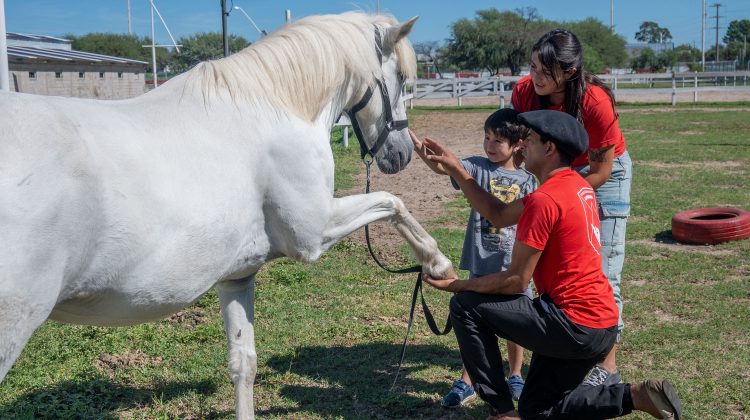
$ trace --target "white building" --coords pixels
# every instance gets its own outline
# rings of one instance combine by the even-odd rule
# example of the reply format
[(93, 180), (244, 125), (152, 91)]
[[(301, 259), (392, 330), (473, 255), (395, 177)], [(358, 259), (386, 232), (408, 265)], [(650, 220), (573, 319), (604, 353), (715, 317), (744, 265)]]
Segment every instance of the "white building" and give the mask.
[(70, 40), (46, 36), (7, 33), (10, 91), (45, 95), (105, 99), (122, 99), (134, 97), (143, 94), (146, 90), (145, 78), (146, 62), (72, 50)]

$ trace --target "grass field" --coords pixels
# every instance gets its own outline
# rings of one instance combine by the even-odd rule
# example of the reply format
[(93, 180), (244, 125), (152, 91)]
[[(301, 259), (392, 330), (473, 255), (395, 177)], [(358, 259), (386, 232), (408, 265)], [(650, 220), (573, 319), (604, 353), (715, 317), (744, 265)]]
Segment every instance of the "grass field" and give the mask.
[[(750, 419), (750, 240), (712, 246), (684, 247), (671, 243), (670, 220), (675, 212), (693, 207), (732, 206), (750, 209), (750, 107), (741, 103), (737, 109), (709, 108), (680, 107), (669, 113), (658, 107), (636, 106), (621, 114), (620, 122), (634, 163), (633, 214), (628, 224), (627, 253), (623, 276), (626, 328), (618, 359), (624, 379), (632, 382), (654, 377), (668, 377), (682, 395), (686, 419)], [(390, 275), (375, 267), (362, 246), (345, 239), (313, 265), (280, 260), (266, 266), (258, 276), (256, 326), (259, 367), (255, 390), (256, 415), (263, 418), (484, 418), (487, 409), (481, 401), (454, 413), (441, 410), (438, 401), (459, 373), (460, 363), (454, 336), (433, 337), (420, 316), (412, 332), (404, 370), (394, 390), (389, 392), (403, 337), (413, 279), (411, 275)], [(46, 322), (36, 333), (0, 387), (0, 418), (233, 418), (233, 393), (226, 367), (226, 345), (216, 294), (210, 293), (193, 306), (165, 321), (126, 328), (93, 328)], [(356, 147), (345, 149), (333, 144), (338, 166), (336, 188), (352, 186), (351, 176), (360, 169)], [(448, 223), (428, 223), (446, 255), (458, 262), (463, 231), (438, 228)], [(463, 225), (467, 210), (465, 201), (458, 197), (444, 213), (457, 226)], [(425, 290), (438, 319), (445, 319), (448, 294)]]

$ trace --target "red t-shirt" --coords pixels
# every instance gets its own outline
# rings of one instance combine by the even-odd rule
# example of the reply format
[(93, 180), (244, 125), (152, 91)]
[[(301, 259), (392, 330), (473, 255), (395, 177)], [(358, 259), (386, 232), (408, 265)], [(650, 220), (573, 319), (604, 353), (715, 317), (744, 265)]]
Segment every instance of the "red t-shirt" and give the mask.
[[(627, 150), (625, 140), (620, 128), (610, 98), (602, 88), (588, 84), (581, 108), (584, 127), (589, 137), (589, 149), (595, 149), (614, 145), (615, 158), (621, 155)], [(520, 113), (539, 109), (539, 102), (530, 76), (525, 76), (517, 82), (513, 90), (511, 101), (514, 109)], [(573, 167), (588, 165), (588, 152), (583, 153), (572, 162)], [(547, 109), (565, 111), (563, 104), (551, 106)]]
[(618, 324), (618, 311), (610, 284), (602, 271), (602, 262), (599, 229), (600, 224), (594, 191), (580, 175), (571, 169), (564, 169), (550, 177), (534, 192), (522, 199), (524, 207), (517, 229), (516, 240), (543, 251), (532, 275), (538, 294), (547, 294), (552, 300), (574, 323), (591, 328), (608, 328)]

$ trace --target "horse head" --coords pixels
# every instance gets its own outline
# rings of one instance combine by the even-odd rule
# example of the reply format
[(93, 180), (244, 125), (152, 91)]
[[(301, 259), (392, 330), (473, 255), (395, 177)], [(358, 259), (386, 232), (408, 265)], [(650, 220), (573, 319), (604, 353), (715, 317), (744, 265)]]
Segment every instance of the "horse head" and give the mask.
[(380, 62), (380, 74), (373, 74), (372, 82), (364, 88), (357, 102), (347, 111), (359, 141), (362, 159), (369, 156), (376, 161), (380, 171), (389, 174), (399, 172), (410, 162), (413, 147), (407, 131), (406, 107), (401, 99), (404, 84), (408, 78), (414, 77), (414, 65), (411, 61), (415, 60), (413, 50), (405, 38), (411, 30), (418, 17), (414, 17), (407, 22), (386, 27), (374, 25), (375, 50)]

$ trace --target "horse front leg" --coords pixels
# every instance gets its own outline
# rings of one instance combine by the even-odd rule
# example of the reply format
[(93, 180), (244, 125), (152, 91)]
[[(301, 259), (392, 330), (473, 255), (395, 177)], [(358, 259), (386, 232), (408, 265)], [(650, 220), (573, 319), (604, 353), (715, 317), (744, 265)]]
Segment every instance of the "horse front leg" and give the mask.
[(249, 277), (237, 280), (227, 280), (219, 282), (215, 286), (220, 300), (221, 310), (224, 321), (225, 331), (228, 341), (228, 364), (232, 381), (235, 387), (236, 419), (254, 419), (253, 386), (257, 368), (257, 356), (255, 348), (254, 331), (254, 296), (255, 274)]
[(401, 199), (387, 192), (373, 192), (375, 193), (355, 195), (334, 199), (332, 213), (325, 230), (323, 244), (325, 250), (341, 239), (367, 224), (381, 220), (385, 220), (393, 224), (401, 235), (409, 244), (417, 261), (422, 265), (425, 272), (435, 278), (452, 278), (456, 277), (452, 264), (448, 258), (438, 250), (437, 243), (414, 218), (407, 210)]

